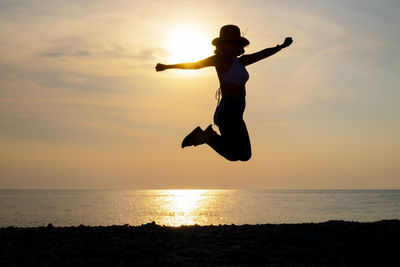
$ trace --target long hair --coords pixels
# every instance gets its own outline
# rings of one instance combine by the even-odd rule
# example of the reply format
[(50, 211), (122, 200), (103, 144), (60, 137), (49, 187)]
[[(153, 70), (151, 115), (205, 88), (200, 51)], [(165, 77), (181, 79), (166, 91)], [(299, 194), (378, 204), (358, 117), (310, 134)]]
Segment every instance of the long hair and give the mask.
[[(222, 55), (224, 52), (223, 48), (223, 44), (222, 42), (218, 44), (216, 44), (216, 49), (214, 50), (214, 54), (217, 55)], [(242, 46), (239, 52), (239, 53), (238, 57), (239, 56), (245, 53), (244, 47), (246, 46)]]

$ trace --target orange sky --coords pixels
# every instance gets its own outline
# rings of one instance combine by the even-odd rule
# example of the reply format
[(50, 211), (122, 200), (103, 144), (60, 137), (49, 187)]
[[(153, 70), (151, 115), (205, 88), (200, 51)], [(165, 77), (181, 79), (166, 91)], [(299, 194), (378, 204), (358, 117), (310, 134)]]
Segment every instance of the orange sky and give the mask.
[[(275, 3), (260, 1), (184, 1), (124, 1), (114, 3), (103, 1), (82, 1), (0, 2), (0, 180), (0, 188), (115, 188), (119, 189), (154, 188), (275, 188), (283, 189), (344, 188), (400, 188), (400, 154), (399, 55), (398, 14), (400, 3), (388, 0), (384, 6), (374, 1), (353, 1), (282, 1)], [(281, 43), (287, 35), (294, 37), (293, 45), (268, 59), (248, 67), (250, 79), (247, 85), (247, 103), (245, 118), (252, 142), (253, 156), (249, 162), (228, 162), (206, 146), (180, 149), (181, 139), (197, 125), (204, 127), (211, 123), (216, 103), (214, 96), (218, 83), (214, 68), (191, 71), (174, 70), (157, 73), (153, 69), (157, 62), (175, 63), (179, 55), (170, 46), (180, 35), (179, 29), (190, 27), (199, 37), (199, 47), (191, 53), (201, 57), (213, 51), (211, 40), (217, 36), (221, 26), (229, 23), (238, 24), (252, 44), (245, 51), (250, 53)], [(180, 49), (193, 48), (193, 44), (188, 43)]]

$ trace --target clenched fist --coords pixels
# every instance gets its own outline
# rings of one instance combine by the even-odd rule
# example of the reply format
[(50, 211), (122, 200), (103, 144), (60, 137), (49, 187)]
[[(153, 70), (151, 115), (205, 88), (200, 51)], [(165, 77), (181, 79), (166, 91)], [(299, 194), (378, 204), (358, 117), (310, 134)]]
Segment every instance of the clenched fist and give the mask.
[(291, 45), (293, 41), (291, 37), (286, 37), (283, 44), (280, 46), (285, 47), (287, 47)]
[(164, 64), (158, 63), (155, 68), (157, 72), (158, 71), (163, 71), (167, 68), (166, 67)]

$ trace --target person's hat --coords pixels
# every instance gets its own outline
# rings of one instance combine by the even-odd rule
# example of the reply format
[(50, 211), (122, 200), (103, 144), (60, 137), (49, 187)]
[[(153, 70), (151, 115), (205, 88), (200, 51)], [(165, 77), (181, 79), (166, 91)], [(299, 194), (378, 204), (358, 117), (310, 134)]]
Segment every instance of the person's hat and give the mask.
[(241, 36), (240, 30), (238, 26), (234, 25), (224, 25), (220, 30), (220, 36), (214, 39), (213, 40), (211, 44), (215, 46), (223, 42), (239, 42), (244, 46), (245, 46), (249, 45), (249, 41), (245, 38)]

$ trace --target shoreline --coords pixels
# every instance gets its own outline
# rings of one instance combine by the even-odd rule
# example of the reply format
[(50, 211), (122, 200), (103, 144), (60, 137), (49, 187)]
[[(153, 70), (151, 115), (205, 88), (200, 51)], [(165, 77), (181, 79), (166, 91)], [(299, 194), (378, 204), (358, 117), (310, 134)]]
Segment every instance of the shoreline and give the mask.
[(164, 228), (178, 228), (199, 227), (203, 228), (210, 227), (225, 227), (229, 226), (240, 227), (246, 226), (250, 227), (259, 226), (263, 227), (264, 226), (294, 225), (306, 225), (329, 224), (335, 223), (354, 224), (373, 224), (389, 222), (390, 223), (400, 223), (400, 219), (385, 219), (373, 221), (365, 221), (339, 220), (334, 219), (332, 220), (323, 221), (317, 222), (293, 222), (271, 223), (258, 223), (250, 224), (252, 223), (238, 224), (233, 223), (229, 224), (211, 224), (207, 225), (195, 224), (184, 225), (174, 226), (170, 225), (160, 224), (154, 221), (145, 223), (139, 225), (123, 224), (101, 225), (90, 225), (88, 224), (70, 225), (63, 226), (59, 225), (53, 225), (53, 223), (48, 223), (47, 225), (29, 226), (16, 226), (12, 225), (8, 226), (0, 226), (0, 231), (6, 229), (22, 229), (55, 228), (82, 228), (80, 227), (89, 228), (102, 228), (119, 227), (138, 228), (152, 226)]
[(174, 227), (157, 225), (153, 222), (139, 226), (122, 225), (104, 226), (79, 226), (55, 227), (51, 225), (36, 227), (0, 227), (0, 266), (21, 265), (62, 265), (105, 264), (109, 265), (174, 266), (178, 265), (193, 266), (261, 266), (265, 265), (306, 266), (324, 266), (328, 265), (339, 266), (355, 265), (370, 266), (400, 266), (400, 258), (397, 253), (400, 249), (400, 219), (370, 222), (330, 221), (318, 223), (238, 225), (215, 225), (203, 226), (195, 225)]

